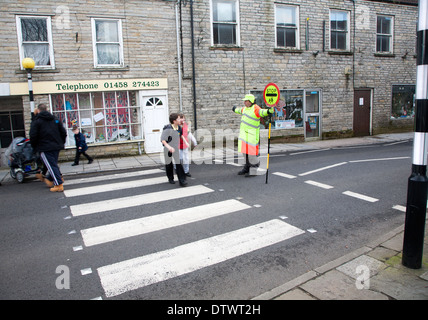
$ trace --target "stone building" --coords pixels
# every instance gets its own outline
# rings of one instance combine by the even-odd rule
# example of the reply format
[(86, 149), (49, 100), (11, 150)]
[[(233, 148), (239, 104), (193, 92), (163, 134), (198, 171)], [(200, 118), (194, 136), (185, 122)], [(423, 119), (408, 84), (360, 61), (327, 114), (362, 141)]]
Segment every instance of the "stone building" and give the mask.
[(415, 54), (417, 11), (417, 0), (388, 1), (346, 0), (303, 1), (241, 0), (221, 0), (67, 1), (14, 1), (4, 0), (0, 17), (0, 66), (0, 148), (5, 149), (14, 137), (28, 135), (31, 117), (26, 70), (20, 64), (25, 57), (32, 57), (37, 64), (32, 72), (35, 105), (45, 102), (70, 131), (62, 159), (73, 157), (74, 144), (71, 126), (77, 123), (85, 135), (95, 156), (135, 154), (139, 152), (156, 152), (160, 150), (159, 135), (171, 112), (183, 111), (197, 132), (239, 128), (240, 117), (232, 113), (232, 106), (242, 104), (241, 98), (248, 92), (255, 94), (259, 105), (264, 106), (263, 91), (267, 83), (275, 83), (279, 87), (281, 97), (272, 120), (273, 136), (296, 140), (375, 134), (383, 132), (412, 130), (415, 104), (416, 60)]

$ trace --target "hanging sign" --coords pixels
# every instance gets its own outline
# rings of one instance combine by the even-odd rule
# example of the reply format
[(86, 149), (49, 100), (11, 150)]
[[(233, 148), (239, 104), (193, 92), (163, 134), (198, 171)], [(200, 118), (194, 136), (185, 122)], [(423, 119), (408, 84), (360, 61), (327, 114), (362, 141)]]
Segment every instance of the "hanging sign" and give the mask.
[(264, 101), (267, 106), (271, 107), (276, 106), (280, 98), (280, 91), (278, 87), (275, 83), (269, 83), (265, 88), (263, 94)]

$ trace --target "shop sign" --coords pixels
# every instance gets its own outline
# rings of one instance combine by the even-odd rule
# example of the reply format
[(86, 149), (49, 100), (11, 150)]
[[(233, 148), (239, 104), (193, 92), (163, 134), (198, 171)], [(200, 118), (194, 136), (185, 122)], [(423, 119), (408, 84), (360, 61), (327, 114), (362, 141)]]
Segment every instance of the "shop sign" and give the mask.
[[(161, 89), (168, 89), (167, 79), (165, 78), (155, 79), (119, 79), (93, 80), (71, 81), (63, 80), (65, 81), (47, 81), (41, 82), (33, 81), (33, 91), (35, 95), (40, 94), (51, 94), (68, 93), (89, 92), (116, 91), (122, 91), (126, 90), (131, 91)], [(28, 82), (23, 82), (21, 83), (10, 83), (10, 95), (29, 95)]]

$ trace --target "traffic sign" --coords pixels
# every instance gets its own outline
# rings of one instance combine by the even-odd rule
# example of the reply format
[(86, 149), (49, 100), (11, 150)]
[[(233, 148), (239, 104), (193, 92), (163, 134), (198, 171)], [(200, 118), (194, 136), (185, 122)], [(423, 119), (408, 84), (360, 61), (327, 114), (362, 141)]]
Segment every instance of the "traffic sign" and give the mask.
[(265, 104), (270, 107), (276, 106), (280, 98), (280, 91), (278, 87), (275, 83), (270, 83), (265, 87), (264, 91), (263, 96)]

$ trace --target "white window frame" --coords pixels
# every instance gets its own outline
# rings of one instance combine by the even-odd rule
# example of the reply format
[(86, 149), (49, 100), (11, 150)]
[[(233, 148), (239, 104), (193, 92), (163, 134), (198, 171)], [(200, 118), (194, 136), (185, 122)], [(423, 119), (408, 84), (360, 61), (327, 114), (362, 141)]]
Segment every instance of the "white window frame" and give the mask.
[(22, 60), (27, 57), (24, 56), (23, 39), (22, 34), (21, 19), (46, 19), (47, 35), (48, 39), (47, 43), (49, 46), (49, 53), (50, 65), (35, 65), (34, 70), (48, 70), (55, 69), (54, 55), (52, 35), (52, 31), (51, 16), (25, 15), (17, 15), (16, 18), (17, 33), (20, 63), (20, 69), (24, 71), (24, 67), (22, 65)]
[[(394, 17), (389, 15), (384, 15), (380, 14), (376, 16), (376, 29), (375, 48), (375, 52), (379, 54), (392, 54), (394, 51), (394, 46), (393, 48), (394, 40)], [(390, 18), (391, 20), (391, 27), (390, 34), (382, 34), (377, 32), (377, 21), (379, 17), (383, 17)], [(378, 51), (377, 48), (377, 44), (378, 36), (389, 36), (389, 51)]]
[(214, 22), (215, 24), (214, 17), (213, 2), (217, 1), (215, 0), (210, 0), (210, 10), (211, 12), (210, 17), (211, 39), (211, 45), (214, 46), (220, 46), (218, 47), (226, 46), (230, 46), (239, 47), (240, 45), (240, 21), (239, 4), (239, 0), (220, 0), (218, 1), (234, 3), (235, 4), (236, 22), (237, 23), (230, 23), (234, 25), (235, 25), (236, 30), (236, 43), (234, 44), (224, 44), (220, 43), (216, 44), (214, 42)]
[[(124, 67), (123, 43), (122, 28), (122, 19), (102, 18), (91, 18), (92, 34), (93, 53), (94, 61), (94, 68), (120, 68)], [(118, 42), (111, 42), (119, 45), (119, 64), (102, 64), (98, 63), (97, 45), (96, 36), (96, 31), (95, 22), (97, 21), (114, 21), (117, 23), (118, 33)], [(107, 42), (99, 42), (102, 43), (109, 43)]]
[[(350, 18), (350, 11), (337, 9), (330, 9), (329, 16), (329, 36), (330, 42), (329, 46), (330, 50), (335, 51), (350, 51), (350, 27), (351, 23)], [(332, 13), (333, 13), (336, 12), (346, 13), (347, 20), (346, 31), (344, 31), (346, 34), (346, 47), (347, 48), (343, 49), (332, 48), (332, 36), (331, 38), (332, 32), (331, 25), (332, 17)]]
[[(282, 4), (275, 4), (275, 24), (274, 28), (275, 38), (275, 48), (279, 48), (284, 49), (282, 48), (289, 49), (300, 49), (300, 17), (299, 6), (288, 5)], [(294, 47), (288, 47), (286, 46), (282, 47), (278, 47), (277, 43), (278, 43), (277, 35), (278, 37), (277, 28), (278, 30), (277, 23), (277, 18), (276, 20), (277, 14), (277, 9), (278, 7), (282, 7), (282, 8), (286, 7), (290, 7), (295, 8), (296, 22), (295, 36), (296, 38), (296, 46)]]

